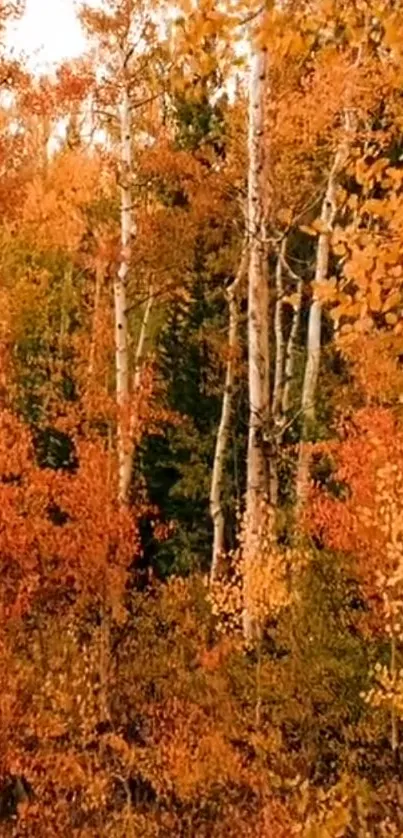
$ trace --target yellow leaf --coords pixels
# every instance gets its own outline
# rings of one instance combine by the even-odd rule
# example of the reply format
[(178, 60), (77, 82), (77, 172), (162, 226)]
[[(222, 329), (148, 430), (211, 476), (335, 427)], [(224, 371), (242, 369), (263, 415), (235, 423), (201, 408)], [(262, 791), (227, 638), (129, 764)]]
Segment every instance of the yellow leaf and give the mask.
[(346, 247), (343, 243), (339, 243), (333, 247), (333, 251), (335, 255), (340, 256), (344, 256), (346, 253)]
[(370, 310), (374, 312), (378, 312), (382, 310), (382, 306), (380, 294), (380, 290), (379, 286), (372, 284), (370, 290), (369, 296), (368, 303)]
[(300, 301), (300, 295), (297, 293), (295, 293), (285, 297), (284, 302), (289, 304), (290, 305), (294, 308), (295, 308), (299, 305)]
[(292, 210), (288, 207), (284, 207), (286, 208), (281, 208), (278, 213), (278, 218), (281, 223), (287, 226), (291, 225), (293, 215)]
[(401, 292), (396, 290), (389, 294), (382, 308), (382, 312), (384, 313), (388, 312), (396, 306), (400, 304), (401, 300)]
[(304, 225), (300, 225), (299, 230), (300, 228), (300, 231), (305, 233), (310, 236), (314, 236), (314, 237), (318, 235), (318, 231), (312, 226)]

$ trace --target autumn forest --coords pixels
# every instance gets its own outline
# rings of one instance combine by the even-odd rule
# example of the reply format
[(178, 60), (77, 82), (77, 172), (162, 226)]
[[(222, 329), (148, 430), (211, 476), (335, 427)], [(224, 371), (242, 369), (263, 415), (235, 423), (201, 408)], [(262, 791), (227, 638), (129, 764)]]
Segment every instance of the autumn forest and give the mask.
[(403, 838), (403, 0), (79, 0), (74, 4), (88, 45), (85, 54), (41, 75), (6, 49), (8, 27), (24, 12), (24, 0), (0, 0), (0, 836), (17, 838)]

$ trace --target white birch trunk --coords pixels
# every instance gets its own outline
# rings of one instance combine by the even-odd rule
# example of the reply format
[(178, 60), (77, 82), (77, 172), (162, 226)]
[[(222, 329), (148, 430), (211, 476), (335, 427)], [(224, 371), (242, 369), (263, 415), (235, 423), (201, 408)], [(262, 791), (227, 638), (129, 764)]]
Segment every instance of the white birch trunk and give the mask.
[(225, 542), (224, 537), (225, 519), (223, 505), (223, 495), (225, 479), (225, 466), (232, 413), (234, 385), (236, 374), (236, 352), (239, 316), (237, 294), (247, 267), (248, 251), (245, 244), (237, 274), (227, 293), (229, 316), (228, 343), (228, 353), (220, 422), (217, 433), (210, 494), (210, 512), (213, 525), (213, 537), (212, 560), (210, 572), (210, 584), (214, 583), (220, 577), (225, 554)]
[(144, 350), (151, 313), (154, 300), (152, 289), (150, 289), (144, 310), (135, 354), (135, 360), (133, 384), (133, 390), (136, 394), (140, 386), (144, 359)]
[(121, 503), (127, 503), (130, 485), (132, 461), (128, 416), (129, 402), (129, 368), (127, 307), (126, 288), (131, 256), (132, 216), (131, 161), (131, 113), (129, 96), (127, 86), (123, 87), (120, 116), (121, 141), (121, 249), (119, 270), (115, 276), (114, 287), (115, 320), (116, 397), (118, 413), (117, 437), (118, 459), (118, 498)]
[[(134, 397), (138, 395), (141, 386), (142, 374), (144, 367), (144, 351), (151, 312), (154, 300), (152, 290), (150, 289), (149, 295), (144, 309), (135, 353), (134, 366), (134, 371), (132, 387), (132, 392)], [(130, 415), (129, 433), (130, 449), (131, 450), (130, 469), (132, 467), (135, 451), (135, 445), (134, 434), (136, 414), (135, 409), (136, 406), (134, 402)]]
[(303, 280), (298, 276), (297, 280), (296, 297), (291, 328), (287, 344), (286, 353), (284, 379), (284, 385), (282, 401), (282, 411), (284, 422), (287, 422), (287, 417), (291, 408), (291, 390), (295, 375), (296, 349), (296, 345), (301, 319)]
[(330, 242), (337, 210), (336, 202), (337, 194), (338, 176), (345, 159), (346, 151), (344, 147), (337, 152), (329, 174), (326, 191), (322, 205), (321, 216), (321, 229), (318, 240), (313, 295), (309, 316), (307, 343), (307, 356), (301, 401), (302, 415), (302, 427), (296, 481), (296, 493), (297, 509), (301, 508), (304, 504), (309, 483), (310, 453), (307, 443), (309, 431), (315, 419), (315, 400), (320, 366), (321, 348), (322, 306), (319, 288), (325, 284), (328, 279), (330, 248)]
[(282, 421), (282, 409), (284, 382), (285, 366), (285, 354), (286, 346), (284, 337), (283, 326), (284, 293), (283, 274), (283, 266), (285, 258), (287, 241), (285, 237), (281, 244), (277, 260), (275, 277), (276, 283), (276, 302), (274, 316), (274, 326), (276, 353), (275, 362), (275, 371), (273, 389), (272, 407), (273, 421), (276, 428), (280, 428)]
[(269, 376), (269, 297), (263, 180), (264, 142), (264, 100), (266, 92), (267, 60), (267, 51), (255, 45), (254, 32), (252, 37), (249, 87), (248, 176), (248, 224), (249, 246), (248, 295), (248, 373), (249, 395), (249, 427), (247, 461), (246, 512), (244, 540), (244, 633), (247, 640), (251, 640), (256, 632), (256, 617), (254, 610), (255, 569), (259, 561), (262, 534), (261, 529), (268, 498), (269, 482), (269, 465), (267, 461), (267, 443), (270, 431)]
[(286, 237), (281, 243), (276, 265), (275, 278), (276, 299), (274, 315), (275, 357), (275, 368), (272, 401), (272, 407), (273, 441), (270, 464), (270, 502), (273, 509), (277, 509), (279, 484), (278, 470), (279, 458), (279, 448), (281, 444), (281, 433), (284, 420), (282, 409), (282, 397), (284, 388), (285, 354), (286, 347), (283, 328), (284, 293), (283, 272), (283, 266), (286, 250)]

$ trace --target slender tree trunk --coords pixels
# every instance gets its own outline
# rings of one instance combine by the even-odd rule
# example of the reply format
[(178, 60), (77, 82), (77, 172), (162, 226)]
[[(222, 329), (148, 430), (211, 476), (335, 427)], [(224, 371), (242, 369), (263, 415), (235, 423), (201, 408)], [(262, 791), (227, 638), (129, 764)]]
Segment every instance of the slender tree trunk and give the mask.
[(130, 266), (132, 225), (131, 150), (131, 111), (128, 91), (126, 85), (123, 90), (120, 115), (121, 137), (121, 185), (121, 242), (120, 265), (114, 281), (115, 327), (116, 396), (118, 415), (117, 437), (119, 480), (118, 485), (118, 495), (120, 503), (127, 503), (131, 477), (132, 455), (130, 440), (128, 416), (129, 402), (129, 381), (128, 332), (126, 286)]
[(238, 290), (247, 267), (248, 253), (247, 245), (245, 245), (242, 253), (241, 260), (237, 274), (227, 293), (229, 316), (228, 345), (228, 353), (220, 423), (217, 433), (210, 494), (210, 511), (213, 524), (213, 539), (212, 560), (210, 574), (210, 583), (214, 583), (220, 577), (225, 553), (224, 531), (225, 523), (223, 504), (223, 495), (225, 480), (225, 467), (233, 406), (233, 396), (236, 371), (236, 351), (239, 315), (237, 297)]
[[(270, 501), (273, 509), (277, 509), (278, 501), (279, 479), (278, 473), (280, 453), (286, 427), (287, 419), (291, 404), (291, 386), (294, 380), (295, 368), (295, 346), (299, 328), (302, 302), (302, 279), (294, 274), (287, 262), (287, 238), (284, 238), (281, 244), (276, 266), (276, 303), (274, 317), (274, 328), (276, 352), (272, 405), (273, 429), (274, 434), (272, 456), (270, 464)], [(283, 318), (285, 293), (284, 282), (284, 268), (292, 278), (297, 280), (296, 296), (291, 327), (287, 342), (285, 338)]]
[(264, 99), (266, 91), (267, 65), (267, 52), (255, 44), (252, 36), (249, 88), (248, 177), (248, 225), (249, 247), (248, 284), (248, 373), (249, 395), (249, 427), (247, 461), (246, 511), (244, 539), (244, 632), (247, 640), (253, 639), (257, 629), (254, 607), (255, 570), (259, 562), (262, 534), (261, 530), (268, 501), (269, 481), (269, 465), (267, 459), (267, 443), (270, 437), (269, 346), (269, 297), (263, 178), (264, 146)]
[(283, 424), (282, 403), (284, 384), (285, 362), (285, 351), (286, 347), (283, 328), (284, 289), (283, 276), (283, 265), (285, 257), (287, 241), (285, 237), (281, 243), (276, 265), (275, 278), (276, 300), (274, 315), (275, 357), (275, 368), (272, 401), (273, 430), (274, 434), (272, 456), (270, 464), (270, 501), (272, 508), (276, 509), (278, 501), (278, 465), (281, 430)]
[(337, 209), (336, 205), (338, 176), (345, 160), (345, 147), (337, 152), (329, 174), (326, 191), (322, 205), (321, 216), (321, 230), (318, 240), (313, 296), (309, 316), (307, 343), (307, 356), (302, 395), (302, 426), (296, 482), (296, 491), (297, 509), (301, 508), (304, 504), (309, 483), (310, 453), (307, 441), (310, 430), (315, 419), (315, 403), (320, 364), (321, 350), (322, 305), (318, 292), (318, 288), (326, 283), (328, 276), (330, 249), (330, 241)]
[[(141, 386), (142, 374), (144, 366), (144, 351), (147, 334), (154, 298), (152, 290), (150, 289), (148, 298), (144, 309), (135, 353), (132, 392), (134, 397), (138, 394)], [(130, 414), (129, 431), (129, 437), (131, 449), (130, 468), (132, 468), (135, 452), (134, 432), (136, 415), (134, 404)]]
[(140, 386), (141, 382), (141, 376), (144, 358), (144, 349), (154, 299), (153, 291), (150, 289), (144, 310), (135, 354), (135, 369), (133, 383), (133, 390), (136, 394)]
[(297, 277), (296, 299), (295, 303), (291, 328), (287, 344), (286, 353), (283, 394), (282, 399), (282, 412), (285, 422), (291, 408), (291, 390), (295, 375), (296, 349), (296, 343), (299, 331), (301, 318), (302, 301), (303, 281), (301, 277)]
[(275, 365), (275, 372), (273, 390), (272, 407), (273, 421), (276, 426), (280, 426), (282, 419), (282, 401), (284, 384), (285, 362), (285, 352), (286, 346), (284, 336), (283, 325), (284, 292), (283, 273), (283, 269), (286, 251), (287, 240), (284, 238), (281, 244), (277, 260), (275, 277), (276, 281), (276, 302), (274, 316), (274, 325), (276, 352)]

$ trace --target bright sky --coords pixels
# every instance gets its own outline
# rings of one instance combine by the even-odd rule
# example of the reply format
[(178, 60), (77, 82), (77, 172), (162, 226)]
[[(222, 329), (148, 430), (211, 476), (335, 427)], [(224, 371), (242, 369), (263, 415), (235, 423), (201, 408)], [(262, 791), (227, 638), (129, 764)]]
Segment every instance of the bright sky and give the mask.
[(32, 70), (43, 72), (65, 59), (76, 57), (82, 53), (85, 47), (85, 40), (74, 10), (74, 0), (26, 0), (26, 11), (23, 19), (11, 27), (8, 40), (10, 48), (18, 55), (24, 52), (29, 58), (29, 65)]

